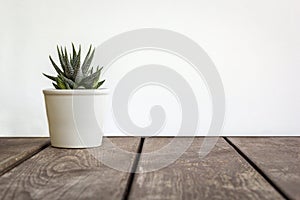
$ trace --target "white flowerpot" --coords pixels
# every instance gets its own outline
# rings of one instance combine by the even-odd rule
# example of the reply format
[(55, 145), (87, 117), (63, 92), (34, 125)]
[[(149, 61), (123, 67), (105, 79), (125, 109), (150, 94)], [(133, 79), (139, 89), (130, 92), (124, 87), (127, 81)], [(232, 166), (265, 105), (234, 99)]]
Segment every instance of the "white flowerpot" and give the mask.
[(68, 148), (87, 148), (100, 146), (102, 144), (103, 130), (102, 132), (105, 112), (107, 107), (108, 95), (108, 89), (86, 90), (85, 89), (79, 90), (69, 90), (47, 89), (43, 91), (45, 99), (49, 130), (51, 141), (51, 145), (55, 147)]

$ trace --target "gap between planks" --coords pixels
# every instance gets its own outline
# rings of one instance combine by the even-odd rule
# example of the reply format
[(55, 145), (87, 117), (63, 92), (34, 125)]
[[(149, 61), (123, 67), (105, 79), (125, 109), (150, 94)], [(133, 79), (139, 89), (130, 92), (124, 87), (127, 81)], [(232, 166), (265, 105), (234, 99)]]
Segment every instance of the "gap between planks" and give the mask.
[(245, 155), (241, 149), (240, 149), (226, 137), (223, 137), (226, 142), (235, 149), (237, 153), (251, 165), (266, 181), (280, 194), (286, 199), (290, 199), (289, 198), (273, 181), (257, 166), (246, 154)]
[(130, 193), (133, 183), (134, 178), (136, 173), (140, 158), (140, 156), (142, 152), (145, 139), (146, 138), (141, 138), (136, 157), (135, 158), (132, 168), (132, 172), (130, 174), (126, 187), (124, 195), (122, 200), (128, 200), (129, 198)]
[[(50, 140), (46, 141), (37, 141), (38, 144), (36, 146), (38, 147), (32, 147), (28, 149), (26, 145), (22, 149), (21, 148), (19, 154), (18, 152), (14, 155), (8, 155), (10, 156), (2, 161), (1, 160), (0, 171), (0, 177), (4, 174), (8, 172), (19, 165), (33, 156), (37, 154), (46, 148), (50, 146)], [(1, 143), (8, 144), (10, 139), (11, 140), (16, 140), (20, 139), (22, 141), (32, 139), (32, 138), (15, 138), (7, 137), (5, 138), (0, 138), (0, 139), (4, 140), (8, 140), (8, 141), (1, 141)], [(44, 138), (33, 138), (34, 139), (39, 139), (44, 140)], [(22, 148), (22, 144), (20, 144), (21, 146)], [(32, 140), (31, 143), (29, 144), (32, 144)], [(24, 149), (25, 147), (25, 151)]]
[[(152, 199), (160, 197), (177, 198), (184, 197), (197, 199), (199, 195), (207, 198), (216, 197), (222, 197), (227, 198), (233, 197), (237, 199), (240, 197), (247, 198), (260, 197), (264, 199), (272, 198), (279, 199), (283, 199), (283, 196), (259, 174), (255, 168), (230, 145), (222, 137), (220, 141), (202, 164), (198, 164), (196, 157), (198, 155), (196, 149), (201, 143), (202, 138), (197, 138), (192, 146), (178, 160), (167, 167), (154, 172), (144, 173), (139, 173), (134, 176), (133, 184), (129, 188), (129, 199)], [(143, 152), (151, 152), (167, 144), (169, 139), (162, 137), (160, 141), (154, 138), (146, 139), (143, 147)], [(145, 165), (158, 162), (164, 155), (162, 157), (154, 160), (144, 160), (143, 155), (139, 160), (137, 171), (144, 170)], [(229, 178), (232, 174), (234, 178)], [(210, 192), (209, 188), (214, 188)], [(192, 178), (197, 175), (196, 179)], [(245, 183), (240, 185), (240, 182)]]

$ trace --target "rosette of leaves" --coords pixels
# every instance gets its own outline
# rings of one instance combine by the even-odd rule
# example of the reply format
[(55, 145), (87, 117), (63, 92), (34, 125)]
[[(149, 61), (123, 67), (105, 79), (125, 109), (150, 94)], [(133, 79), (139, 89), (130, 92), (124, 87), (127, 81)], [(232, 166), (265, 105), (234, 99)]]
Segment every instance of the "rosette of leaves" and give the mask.
[(57, 46), (57, 50), (60, 64), (60, 68), (54, 61), (50, 55), (49, 58), (53, 66), (57, 73), (57, 76), (51, 76), (43, 73), (43, 75), (55, 82), (52, 85), (57, 89), (97, 89), (103, 84), (105, 80), (99, 81), (101, 73), (103, 67), (99, 68), (99, 65), (94, 72), (94, 68), (90, 66), (94, 55), (95, 49), (92, 50), (92, 46), (90, 45), (88, 52), (82, 64), (81, 63), (81, 48), (80, 44), (77, 52), (72, 42), (72, 54), (68, 54), (66, 47), (61, 47)]

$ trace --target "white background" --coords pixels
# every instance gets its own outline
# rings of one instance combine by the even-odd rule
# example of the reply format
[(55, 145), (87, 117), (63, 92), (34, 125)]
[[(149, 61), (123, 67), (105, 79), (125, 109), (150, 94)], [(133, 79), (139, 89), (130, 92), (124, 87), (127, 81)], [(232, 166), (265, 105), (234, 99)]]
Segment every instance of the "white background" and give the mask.
[[(141, 28), (160, 28), (172, 30), (184, 34), (199, 44), (208, 54), (216, 65), (224, 84), (227, 102), (226, 119), (222, 135), (300, 135), (300, 0), (217, 0), (206, 1), (195, 0), (191, 1), (157, 0), (145, 1), (141, 0), (73, 1), (53, 0), (49, 1), (33, 0), (0, 0), (0, 82), (1, 86), (0, 101), (0, 136), (48, 136), (47, 126), (41, 89), (51, 87), (51, 82), (42, 76), (41, 72), (54, 73), (48, 59), (49, 54), (56, 58), (55, 48), (57, 44), (70, 46), (70, 43), (81, 44), (86, 49), (90, 43), (96, 46), (113, 36), (128, 31)], [(104, 75), (107, 80), (106, 87), (113, 89), (114, 85), (123, 74), (132, 67), (152, 63), (173, 65), (191, 84), (196, 94), (201, 112), (199, 134), (204, 134), (210, 120), (209, 98), (201, 79), (197, 80), (196, 76), (187, 64), (176, 58), (154, 52), (140, 52), (121, 59)], [(175, 97), (169, 92), (157, 87), (145, 87), (135, 94), (129, 106), (129, 112), (134, 122), (142, 126), (149, 124), (148, 111), (152, 105), (159, 104), (165, 107), (168, 121), (161, 135), (174, 135), (180, 126), (180, 109)], [(104, 127), (107, 135), (121, 135), (110, 114)]]

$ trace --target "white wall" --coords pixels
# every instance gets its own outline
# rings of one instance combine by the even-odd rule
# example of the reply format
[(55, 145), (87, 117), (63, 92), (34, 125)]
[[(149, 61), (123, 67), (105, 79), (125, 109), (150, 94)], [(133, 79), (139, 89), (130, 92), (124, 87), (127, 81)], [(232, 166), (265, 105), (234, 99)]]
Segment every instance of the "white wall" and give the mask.
[[(54, 73), (48, 60), (48, 54), (55, 55), (56, 44), (69, 45), (71, 41), (86, 48), (89, 44), (98, 45), (113, 36), (123, 32), (135, 29), (150, 27), (169, 29), (186, 35), (202, 46), (212, 59), (218, 69), (224, 84), (227, 101), (226, 121), (223, 134), (234, 135), (300, 135), (300, 25), (300, 0), (217, 0), (205, 1), (193, 0), (187, 1), (163, 0), (140, 1), (142, 0), (70, 1), (53, 0), (49, 1), (33, 0), (0, 0), (0, 82), (1, 86), (0, 101), (0, 136), (48, 136), (42, 92), (43, 88), (51, 87), (51, 83), (41, 76), (42, 72)], [(139, 64), (146, 64), (150, 62), (172, 64), (176, 70), (184, 69), (181, 73), (192, 80), (194, 89), (198, 87), (198, 97), (201, 110), (201, 129), (205, 130), (209, 124), (210, 113), (208, 96), (205, 91), (200, 90), (203, 86), (202, 81), (194, 79), (191, 71), (175, 58), (168, 58), (169, 55), (158, 55), (154, 52), (142, 52), (120, 59), (105, 76), (108, 80), (107, 87), (113, 87), (117, 80), (114, 71), (128, 69)], [(130, 113), (136, 123), (142, 125), (149, 123), (147, 116), (148, 109), (153, 103), (165, 106), (168, 121), (162, 134), (172, 134), (178, 129), (180, 121), (180, 110), (175, 98), (168, 92), (160, 88), (151, 87), (138, 92), (133, 99), (130, 105)], [(121, 134), (109, 115), (105, 129), (108, 135), (116, 135)], [(129, 68), (120, 67), (125, 65)]]

